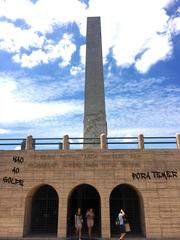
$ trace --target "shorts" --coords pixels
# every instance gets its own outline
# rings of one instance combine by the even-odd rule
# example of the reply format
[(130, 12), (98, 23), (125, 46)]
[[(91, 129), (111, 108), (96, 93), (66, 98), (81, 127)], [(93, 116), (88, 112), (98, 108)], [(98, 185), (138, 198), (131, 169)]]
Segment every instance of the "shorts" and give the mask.
[(120, 227), (120, 233), (126, 233), (125, 227), (124, 223), (123, 225), (119, 225)]
[(92, 219), (87, 219), (87, 224), (88, 228), (90, 228), (94, 226), (94, 220)]
[(81, 229), (82, 227), (82, 223), (78, 223), (74, 226), (77, 228)]

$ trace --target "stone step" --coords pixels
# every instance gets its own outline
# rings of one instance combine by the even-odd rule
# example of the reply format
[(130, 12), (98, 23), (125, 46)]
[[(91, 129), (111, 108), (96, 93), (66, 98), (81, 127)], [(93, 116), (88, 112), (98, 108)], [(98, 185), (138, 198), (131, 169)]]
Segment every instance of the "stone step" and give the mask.
[[(16, 238), (17, 237), (10, 237), (4, 238), (0, 237), (0, 240), (76, 240), (78, 239), (73, 237), (65, 238), (55, 237), (44, 235), (46, 236), (32, 236)], [(149, 239), (149, 238), (147, 239), (146, 237), (136, 236), (127, 236), (126, 235), (125, 240), (179, 240), (179, 238), (153, 238)], [(104, 240), (106, 239), (100, 238), (93, 238), (93, 240)], [(82, 240), (90, 240), (86, 237), (82, 237)], [(119, 238), (110, 238), (112, 239), (108, 239), (111, 240), (119, 240)]]

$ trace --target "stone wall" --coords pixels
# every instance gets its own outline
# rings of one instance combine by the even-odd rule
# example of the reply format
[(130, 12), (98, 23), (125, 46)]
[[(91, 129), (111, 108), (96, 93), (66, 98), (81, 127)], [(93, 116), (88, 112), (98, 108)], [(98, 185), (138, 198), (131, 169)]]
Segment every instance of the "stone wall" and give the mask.
[(31, 201), (32, 197), (38, 188), (44, 184), (48, 184), (55, 189), (59, 197), (58, 237), (66, 237), (67, 221), (67, 209), (68, 199), (73, 189), (79, 185), (84, 184), (88, 184), (94, 187), (100, 195), (101, 203), (101, 237), (106, 238), (111, 238), (110, 223), (110, 216), (109, 201), (112, 190), (117, 186), (121, 184), (127, 184), (132, 187), (137, 193), (139, 197), (142, 211), (141, 222), (143, 235), (149, 238), (155, 238), (159, 239), (168, 238), (170, 239), (175, 238), (180, 239), (180, 149), (170, 150), (95, 150), (42, 150), (0, 151), (0, 236), (2, 239), (6, 237), (21, 237), (27, 235), (30, 227)]

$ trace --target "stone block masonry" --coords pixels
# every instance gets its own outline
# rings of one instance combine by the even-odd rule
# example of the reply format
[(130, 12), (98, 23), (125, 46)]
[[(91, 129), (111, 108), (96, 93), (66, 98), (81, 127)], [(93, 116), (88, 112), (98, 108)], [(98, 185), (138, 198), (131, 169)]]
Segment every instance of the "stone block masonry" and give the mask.
[[(117, 229), (114, 225), (114, 219), (118, 212), (120, 207), (124, 208), (128, 214), (130, 223), (132, 228), (132, 236), (138, 234), (149, 239), (153, 238), (160, 239), (180, 239), (180, 153), (180, 149), (168, 150), (109, 150), (105, 149), (83, 150), (32, 150), (13, 151), (0, 151), (0, 157), (1, 161), (0, 170), (0, 210), (1, 214), (0, 223), (0, 239), (16, 237), (20, 238), (24, 236), (37, 235), (32, 226), (32, 220), (36, 219), (39, 215), (34, 218), (34, 205), (39, 192), (44, 191), (47, 186), (57, 197), (57, 209), (53, 210), (56, 215), (57, 227), (53, 233), (58, 237), (64, 238), (68, 236), (73, 236), (74, 232), (73, 218), (77, 206), (81, 206), (84, 214), (86, 209), (92, 204), (97, 216), (96, 223), (94, 230), (94, 235), (98, 237), (107, 238), (118, 237)], [(86, 226), (84, 222), (84, 230), (83, 234), (87, 234)], [(56, 203), (49, 203), (54, 209)], [(51, 227), (47, 224), (46, 227), (52, 231)], [(43, 210), (43, 206), (39, 205), (39, 207)]]

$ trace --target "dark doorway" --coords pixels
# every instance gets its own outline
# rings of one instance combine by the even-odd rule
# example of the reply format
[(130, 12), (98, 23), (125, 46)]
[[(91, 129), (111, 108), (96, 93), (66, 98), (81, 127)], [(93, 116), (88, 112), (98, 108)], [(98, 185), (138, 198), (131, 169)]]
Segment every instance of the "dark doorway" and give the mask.
[(119, 236), (119, 227), (115, 225), (115, 220), (119, 213), (119, 209), (123, 209), (127, 215), (127, 217), (131, 227), (131, 232), (128, 234), (133, 235), (140, 236), (142, 235), (142, 231), (140, 207), (140, 202), (139, 197), (137, 193), (133, 188), (128, 185), (124, 184), (122, 184), (113, 189), (113, 190), (110, 196), (110, 214), (111, 232), (111, 236), (114, 237)]
[(82, 184), (74, 189), (70, 195), (68, 201), (68, 206), (67, 227), (67, 236), (70, 237), (76, 236), (75, 235), (74, 216), (78, 207), (81, 208), (82, 213), (83, 217), (83, 222), (82, 235), (83, 237), (87, 237), (87, 231), (88, 233), (85, 215), (88, 208), (93, 208), (95, 214), (94, 225), (92, 232), (93, 232), (93, 237), (101, 237), (101, 207), (100, 198), (99, 194), (95, 188), (87, 184)]
[(45, 186), (40, 187), (35, 193), (32, 199), (32, 207), (31, 220), (31, 224), (30, 233), (39, 235), (40, 234), (50, 234), (57, 235), (58, 217), (58, 197), (57, 193), (54, 188), (48, 185), (43, 185)]

